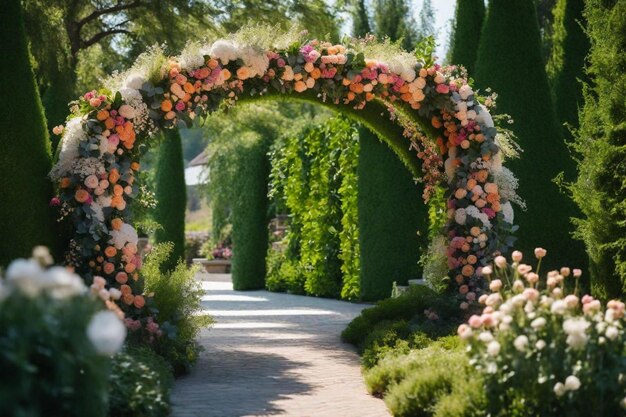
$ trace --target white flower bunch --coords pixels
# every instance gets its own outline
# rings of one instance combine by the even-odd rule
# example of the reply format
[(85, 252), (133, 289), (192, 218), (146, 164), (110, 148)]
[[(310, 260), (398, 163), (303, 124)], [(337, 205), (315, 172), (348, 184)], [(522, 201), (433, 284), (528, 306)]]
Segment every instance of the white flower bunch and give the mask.
[(48, 250), (44, 247), (36, 247), (33, 252), (33, 259), (16, 259), (9, 265), (6, 271), (6, 276), (0, 292), (5, 297), (17, 292), (30, 298), (34, 298), (42, 295), (46, 295), (54, 299), (61, 300), (85, 294), (87, 290), (82, 279), (77, 275), (62, 267), (53, 267), (46, 269), (43, 268), (52, 260)]
[[(626, 305), (618, 300), (609, 301), (604, 309), (599, 301), (588, 295), (578, 297), (578, 281), (581, 276), (581, 270), (567, 268), (551, 271), (542, 279), (538, 272), (547, 250), (538, 247), (534, 252), (538, 263), (536, 273), (530, 265), (522, 263), (523, 253), (513, 251), (511, 264), (502, 255), (495, 258), (494, 265), (483, 268), (482, 273), (489, 281), (490, 294), (481, 296), (480, 303), (484, 305), (482, 312), (471, 316), (466, 324), (462, 324), (458, 330), (459, 336), (467, 342), (471, 365), (484, 377), (489, 392), (501, 399), (503, 404), (523, 400), (531, 415), (570, 415), (571, 410), (586, 410), (593, 404), (594, 410), (591, 414), (579, 413), (575, 415), (619, 415), (605, 410), (616, 410), (626, 394), (626, 365), (622, 358), (626, 344)], [(531, 398), (537, 393), (542, 393), (546, 398)], [(598, 379), (607, 380), (606, 384), (597, 384)]]
[(73, 117), (66, 124), (60, 144), (61, 148), (59, 153), (59, 157), (58, 161), (49, 174), (50, 178), (54, 180), (58, 180), (72, 171), (73, 164), (79, 157), (79, 143), (88, 139), (84, 129), (82, 117)]

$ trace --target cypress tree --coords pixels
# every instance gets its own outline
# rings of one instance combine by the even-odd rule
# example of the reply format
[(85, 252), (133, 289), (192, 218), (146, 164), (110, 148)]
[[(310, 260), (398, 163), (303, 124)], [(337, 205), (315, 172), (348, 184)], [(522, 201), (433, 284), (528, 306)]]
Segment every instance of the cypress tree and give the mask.
[(354, 0), (352, 17), (353, 23), (353, 31), (352, 29), (353, 36), (359, 37), (363, 37), (372, 32), (371, 30), (364, 0)]
[[(554, 26), (552, 51), (547, 68), (551, 81), (557, 119), (560, 124), (567, 124), (574, 128), (578, 126), (578, 110), (582, 105), (583, 101), (581, 81), (584, 77), (585, 60), (589, 51), (590, 43), (583, 27), (584, 22), (583, 13), (585, 5), (583, 0), (558, 0), (554, 10)], [(572, 138), (564, 128), (565, 137)]]
[(451, 63), (457, 65), (462, 65), (467, 69), (470, 76), (474, 75), (477, 51), (478, 49), (482, 27), (485, 15), (485, 7), (484, 0), (457, 0), (454, 28), (454, 41), (452, 47)]
[(163, 133), (163, 140), (158, 151), (158, 158), (156, 166), (155, 185), (155, 194), (158, 203), (154, 213), (154, 219), (161, 227), (155, 234), (155, 241), (160, 242), (172, 242), (174, 247), (169, 259), (162, 266), (163, 271), (172, 270), (180, 260), (184, 259), (185, 231), (186, 189), (184, 174), (184, 165), (181, 138), (178, 129), (165, 129)]
[(381, 142), (376, 135), (364, 128), (359, 128), (360, 148), (357, 172), (358, 180), (358, 205), (359, 243), (361, 254), (361, 299), (370, 301), (390, 297), (393, 281), (403, 286), (409, 279), (418, 278), (418, 263), (420, 256), (420, 247), (423, 243), (417, 233), (426, 221), (419, 209), (424, 203), (409, 171), (385, 143)]
[(563, 265), (579, 267), (584, 260), (583, 247), (572, 240), (573, 227), (569, 219), (577, 213), (574, 205), (552, 180), (561, 172), (569, 170), (572, 164), (569, 152), (557, 128), (548, 81), (542, 60), (539, 29), (533, 0), (490, 0), (488, 12), (481, 38), (476, 67), (476, 78), (480, 88), (491, 87), (498, 93), (498, 111), (511, 115), (515, 121), (513, 128), (524, 151), (520, 159), (511, 161), (507, 164), (519, 179), (519, 193), (527, 204), (527, 211), (516, 210), (515, 221), (520, 227), (517, 247), (525, 252), (527, 258), (531, 258), (535, 246), (543, 246), (551, 255), (546, 259), (551, 266)]
[(574, 197), (585, 216), (578, 225), (579, 235), (584, 239), (590, 259), (591, 285), (593, 294), (601, 298), (623, 298), (626, 293), (626, 180), (626, 124), (626, 102), (623, 91), (626, 84), (626, 75), (623, 70), (626, 65), (626, 0), (608, 2), (601, 0), (587, 0), (584, 15), (588, 23), (587, 32), (592, 40), (587, 73), (590, 79), (584, 94), (584, 106), (580, 113), (580, 128), (576, 133), (576, 148), (582, 157), (579, 167), (579, 178), (573, 187)]
[(0, 103), (4, 110), (0, 115), (0, 142), (4, 145), (0, 155), (0, 228), (2, 235), (0, 242), (0, 265), (7, 265), (13, 258), (29, 256), (33, 247), (37, 245), (46, 245), (55, 249), (56, 238), (54, 212), (48, 205), (52, 194), (52, 186), (47, 176), (51, 168), (50, 144), (41, 102), (36, 87), (33, 71), (30, 64), (28, 48), (25, 33), (20, 0), (7, 0), (0, 9), (0, 51), (6, 63), (0, 67), (0, 75), (3, 81), (0, 85)]
[(264, 289), (265, 283), (266, 265), (265, 261), (268, 245), (268, 181), (271, 168), (268, 155), (270, 139), (252, 134), (251, 140), (244, 140), (238, 150), (236, 160), (238, 176), (233, 186), (236, 191), (232, 208), (232, 238), (233, 244), (232, 275), (233, 287), (237, 290), (243, 290)]

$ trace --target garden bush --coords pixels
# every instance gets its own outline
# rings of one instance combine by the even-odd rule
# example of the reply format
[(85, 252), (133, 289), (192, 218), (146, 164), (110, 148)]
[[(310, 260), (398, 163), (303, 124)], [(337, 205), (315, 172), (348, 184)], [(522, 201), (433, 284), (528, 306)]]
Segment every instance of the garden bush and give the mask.
[(97, 297), (88, 292), (81, 278), (62, 267), (42, 268), (52, 262), (47, 249), (37, 248), (34, 254), (37, 259), (17, 259), (8, 266), (5, 279), (0, 278), (0, 367), (2, 375), (0, 379), (0, 415), (9, 417), (58, 415), (67, 416), (104, 416), (107, 411), (109, 367), (109, 357), (118, 351), (124, 340), (126, 330), (120, 319), (111, 311), (103, 311), (104, 303)]
[[(375, 329), (377, 324), (384, 321), (409, 321), (416, 317), (422, 331), (437, 336), (445, 336), (449, 331), (442, 323), (454, 323), (460, 316), (458, 307), (452, 298), (438, 294), (426, 286), (411, 286), (408, 291), (396, 298), (391, 298), (380, 301), (373, 307), (363, 310), (361, 314), (349, 323), (347, 327), (342, 333), (342, 339), (346, 342), (362, 347), (370, 334)], [(439, 320), (428, 320), (424, 311), (431, 309), (438, 315)], [(453, 324), (448, 324), (448, 329)]]
[[(196, 268), (188, 269), (181, 260), (172, 271), (162, 272), (162, 265), (172, 253), (172, 243), (157, 244), (148, 256), (140, 272), (145, 280), (145, 292), (154, 294), (153, 300), (157, 320), (163, 333), (161, 337), (155, 338), (152, 342), (155, 351), (164, 358), (172, 367), (176, 375), (188, 372), (197, 359), (201, 348), (196, 339), (198, 332), (212, 323), (211, 317), (197, 313), (201, 311), (201, 298), (204, 293), (200, 283), (195, 279)], [(147, 341), (140, 339), (139, 344)]]
[[(473, 316), (458, 329), (459, 336), (468, 342), (467, 350), (474, 375), (482, 377), (487, 398), (487, 412), (492, 416), (623, 416), (626, 409), (626, 363), (625, 359), (626, 349), (626, 307), (623, 302), (615, 300), (608, 302), (605, 310), (599, 301), (588, 295), (580, 297), (579, 288), (580, 270), (561, 269), (548, 272), (547, 277), (540, 277), (530, 265), (522, 263), (522, 252), (513, 252), (511, 265), (502, 257), (496, 257), (494, 269), (487, 267), (482, 272), (490, 278), (491, 294), (482, 296), (480, 302), (486, 306), (481, 314)], [(540, 267), (545, 251), (539, 247), (535, 252)]]
[(173, 383), (172, 370), (169, 364), (161, 357), (148, 348), (128, 347), (121, 352), (115, 355), (112, 360), (109, 394), (109, 409), (108, 416), (113, 417), (159, 417), (168, 416), (170, 411), (169, 398), (169, 392)]

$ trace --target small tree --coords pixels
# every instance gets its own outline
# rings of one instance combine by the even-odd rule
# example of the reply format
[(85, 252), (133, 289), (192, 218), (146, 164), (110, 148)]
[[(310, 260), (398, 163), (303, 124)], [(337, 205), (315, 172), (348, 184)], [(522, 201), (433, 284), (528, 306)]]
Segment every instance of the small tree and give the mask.
[(27, 257), (35, 245), (46, 245), (56, 247), (57, 240), (55, 230), (54, 212), (48, 206), (52, 193), (52, 187), (47, 175), (51, 168), (50, 144), (41, 102), (36, 87), (33, 73), (30, 62), (21, 9), (20, 0), (9, 0), (3, 4), (0, 14), (0, 52), (7, 63), (0, 68), (0, 73), (4, 81), (0, 87), (0, 101), (4, 110), (0, 116), (0, 142), (4, 145), (0, 157), (0, 189), (2, 193), (0, 200), (0, 228), (2, 235), (0, 242), (0, 265), (7, 265), (10, 260), (19, 257)]
[(626, 82), (626, 76), (622, 69), (626, 64), (626, 53), (623, 46), (626, 42), (626, 0), (610, 2), (599, 0), (588, 0), (583, 14), (588, 23), (587, 32), (591, 40), (591, 48), (587, 73), (591, 80), (587, 85), (584, 96), (585, 103), (580, 113), (580, 128), (576, 133), (576, 148), (582, 156), (578, 169), (579, 177), (573, 188), (574, 198), (585, 216), (578, 224), (578, 233), (585, 242), (590, 259), (590, 265), (592, 290), (600, 298), (620, 298), (626, 294), (626, 181), (626, 125), (626, 103), (623, 92)]
[(184, 174), (184, 163), (183, 159), (181, 137), (178, 129), (164, 130), (163, 141), (159, 149), (155, 180), (155, 194), (158, 203), (154, 215), (154, 219), (161, 227), (155, 232), (155, 241), (160, 242), (172, 242), (174, 247), (169, 259), (161, 265), (163, 271), (173, 270), (180, 259), (184, 259), (185, 243), (185, 221), (186, 199), (186, 188)]

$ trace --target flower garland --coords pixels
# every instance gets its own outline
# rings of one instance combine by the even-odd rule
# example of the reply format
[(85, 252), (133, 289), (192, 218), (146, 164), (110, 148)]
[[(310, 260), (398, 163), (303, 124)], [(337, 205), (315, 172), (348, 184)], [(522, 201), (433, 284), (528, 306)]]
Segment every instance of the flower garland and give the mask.
[[(495, 180), (496, 173), (501, 167), (495, 129), (487, 108), (479, 104), (465, 76), (452, 67), (428, 66), (404, 52), (385, 61), (363, 52), (362, 43), (339, 45), (317, 41), (300, 41), (286, 48), (274, 49), (245, 44), (233, 38), (219, 40), (210, 45), (189, 45), (179, 57), (165, 57), (159, 49), (142, 57), (133, 69), (110, 79), (110, 88), (86, 93), (71, 105), (72, 114), (65, 125), (53, 129), (63, 137), (58, 160), (50, 174), (60, 191), (50, 204), (59, 206), (60, 218), (70, 217), (75, 230), (67, 260), (89, 278), (102, 277), (108, 286), (120, 290), (113, 293), (122, 310), (134, 317), (141, 317), (145, 301), (139, 272), (141, 260), (137, 252), (137, 234), (131, 223), (130, 202), (138, 196), (139, 188), (135, 181), (140, 167), (140, 155), (154, 133), (163, 128), (171, 128), (182, 122), (187, 123), (217, 108), (221, 103), (234, 104), (242, 94), (261, 96), (268, 93), (297, 94), (312, 91), (321, 101), (349, 105), (360, 110), (373, 100), (382, 101), (391, 110), (392, 122), (404, 126), (408, 144), (422, 161), (426, 199), (435, 187), (445, 186), (448, 190), (448, 222), (446, 228), (448, 265), (464, 307), (475, 301), (485, 288), (479, 272), (497, 253), (506, 250), (505, 239), (512, 227), (512, 215), (504, 216), (510, 206)], [(438, 137), (428, 138), (406, 117), (393, 115), (408, 109), (439, 132)]]

